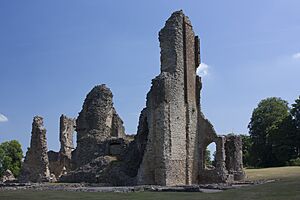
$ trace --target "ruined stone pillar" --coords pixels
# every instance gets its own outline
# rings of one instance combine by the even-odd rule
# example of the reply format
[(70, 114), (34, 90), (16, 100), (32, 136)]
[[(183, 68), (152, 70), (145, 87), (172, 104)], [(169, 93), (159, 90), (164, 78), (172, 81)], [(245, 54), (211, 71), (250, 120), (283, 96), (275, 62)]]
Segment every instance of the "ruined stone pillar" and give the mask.
[(225, 150), (226, 154), (226, 160), (225, 165), (226, 163), (226, 168), (230, 174), (233, 174), (234, 178), (234, 180), (243, 180), (245, 177), (245, 173), (243, 169), (242, 149), (242, 139), (240, 136), (234, 135), (228, 135), (230, 136), (226, 136)]
[(216, 169), (219, 171), (225, 170), (225, 144), (226, 138), (223, 136), (218, 136), (216, 140)]
[(73, 136), (75, 129), (75, 119), (69, 118), (67, 116), (63, 115), (61, 115), (60, 120), (60, 142), (61, 146), (60, 149), (60, 153), (70, 159), (71, 159), (71, 154), (74, 147), (73, 142)]
[(27, 152), (26, 155), (24, 162), (22, 166), (21, 173), (19, 179), (22, 182), (40, 182), (49, 181), (50, 175), (49, 168), (49, 164), (47, 152), (46, 130), (44, 127), (43, 122), (43, 118), (39, 116), (35, 116), (33, 120), (32, 126), (31, 139), (30, 147)]

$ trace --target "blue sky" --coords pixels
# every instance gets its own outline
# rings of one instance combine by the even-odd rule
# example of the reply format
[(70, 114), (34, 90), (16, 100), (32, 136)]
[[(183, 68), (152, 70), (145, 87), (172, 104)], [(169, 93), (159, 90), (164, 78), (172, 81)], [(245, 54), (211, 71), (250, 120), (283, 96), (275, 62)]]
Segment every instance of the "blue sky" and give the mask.
[(59, 116), (63, 113), (71, 117), (77, 116), (86, 95), (95, 85), (105, 83), (110, 87), (114, 95), (114, 104), (124, 122), (127, 133), (135, 133), (140, 112), (144, 106), (146, 94), (150, 90), (151, 79), (158, 75), (160, 67), (158, 33), (172, 12), (181, 9), (190, 17), (196, 33), (201, 38), (201, 57), (205, 71), (203, 71), (202, 110), (214, 125), (219, 135), (231, 132), (248, 133), (247, 126), (253, 109), (261, 99), (273, 96), (280, 97), (292, 103), (299, 95), (300, 75), (300, 1), (296, 0), (209, 1), (199, 0), (190, 1), (168, 0), (136, 1), (94, 0), (83, 1), (73, 0), (32, 1), (0, 0), (0, 142), (13, 139), (19, 140), (25, 149), (29, 146), (32, 120), (33, 116), (40, 115), (44, 117), (44, 123), (47, 129), (48, 149), (59, 150), (58, 134)]

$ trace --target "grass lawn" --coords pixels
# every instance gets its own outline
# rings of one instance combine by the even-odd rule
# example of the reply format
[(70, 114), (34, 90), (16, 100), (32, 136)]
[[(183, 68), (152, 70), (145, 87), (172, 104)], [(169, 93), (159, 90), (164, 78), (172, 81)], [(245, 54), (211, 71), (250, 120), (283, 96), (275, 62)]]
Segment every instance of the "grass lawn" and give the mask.
[(216, 193), (176, 193), (166, 192), (162, 193), (150, 192), (124, 193), (98, 193), (76, 192), (50, 191), (0, 191), (0, 200), (14, 200), (18, 199), (23, 200), (43, 200), (47, 199), (60, 200), (60, 199), (67, 200), (87, 199), (90, 200), (98, 199), (117, 200), (137, 200), (141, 199), (146, 200), (160, 199), (173, 200), (181, 199), (192, 200), (218, 200), (216, 199), (225, 200), (237, 200), (235, 199), (248, 200), (252, 199), (259, 200), (263, 199), (266, 200), (300, 200), (300, 167), (280, 167), (282, 168), (250, 169), (246, 170), (247, 175), (249, 180), (266, 179), (276, 179), (278, 181), (261, 185), (250, 186), (238, 189), (227, 190), (227, 191)]

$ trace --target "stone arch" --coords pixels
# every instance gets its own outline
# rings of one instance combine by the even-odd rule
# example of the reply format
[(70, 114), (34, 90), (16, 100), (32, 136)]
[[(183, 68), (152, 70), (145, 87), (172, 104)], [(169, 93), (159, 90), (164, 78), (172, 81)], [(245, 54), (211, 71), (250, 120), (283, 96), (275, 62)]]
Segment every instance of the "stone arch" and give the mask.
[[(207, 169), (213, 169), (215, 166), (214, 165), (216, 150), (216, 144), (214, 141), (212, 142), (206, 146), (204, 153), (204, 159), (205, 157), (204, 164), (204, 168)], [(210, 163), (207, 163), (208, 156), (210, 159)], [(208, 151), (206, 150), (209, 150), (210, 154), (211, 155), (207, 155)]]
[[(210, 144), (213, 143), (217, 144), (216, 145), (215, 162), (215, 167), (210, 169), (207, 169), (204, 164), (202, 164), (202, 168), (200, 168), (199, 177), (199, 182), (202, 183), (215, 183), (226, 182), (228, 178), (228, 173), (225, 167), (225, 141), (226, 141), (224, 136), (214, 136), (216, 137), (207, 138), (205, 142), (203, 143), (203, 147), (206, 147)], [(203, 148), (203, 151), (207, 150), (205, 149), (207, 148)]]

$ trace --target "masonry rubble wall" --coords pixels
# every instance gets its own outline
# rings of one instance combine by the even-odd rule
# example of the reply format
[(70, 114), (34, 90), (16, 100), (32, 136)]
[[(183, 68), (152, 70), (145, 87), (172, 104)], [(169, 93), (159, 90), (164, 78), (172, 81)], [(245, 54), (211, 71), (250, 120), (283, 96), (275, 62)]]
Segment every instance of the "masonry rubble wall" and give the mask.
[(43, 123), (43, 118), (39, 116), (35, 116), (33, 119), (30, 146), (26, 154), (24, 162), (22, 166), (21, 173), (19, 179), (20, 182), (42, 182), (49, 181), (50, 177), (49, 164), (47, 152), (46, 130)]
[(12, 172), (10, 172), (12, 171), (8, 169), (6, 170), (5, 170), (0, 178), (0, 183), (5, 183), (5, 182), (7, 183), (16, 181), (16, 179)]
[(75, 169), (62, 176), (59, 181), (66, 182), (86, 182), (107, 184), (116, 185), (132, 185), (136, 184), (136, 180), (137, 166), (140, 162), (139, 144), (137, 142), (141, 140), (139, 134), (134, 137), (127, 136), (121, 119), (113, 106), (112, 93), (108, 87), (104, 85), (98, 85), (93, 88), (84, 101), (83, 107), (76, 122), (77, 138), (77, 146), (76, 150), (72, 152), (72, 161), (76, 164)]
[(70, 118), (62, 114), (60, 118), (60, 130), (59, 135), (61, 148), (60, 146), (60, 153), (70, 159), (71, 159), (72, 154), (71, 156), (73, 149), (74, 151), (73, 136), (76, 125), (76, 119)]
[(65, 174), (70, 171), (73, 167), (72, 162), (72, 152), (74, 149), (73, 139), (73, 135), (75, 130), (75, 119), (71, 118), (69, 118), (65, 115), (62, 114), (59, 120), (59, 134), (60, 148), (59, 152), (56, 152), (51, 150), (47, 152), (49, 161), (49, 168), (50, 172), (55, 179), (57, 180), (61, 175)]
[(245, 177), (245, 173), (243, 169), (242, 143), (242, 139), (241, 136), (235, 135), (230, 135), (226, 136), (225, 150), (226, 154), (226, 160), (225, 165), (226, 163), (226, 169), (230, 172), (228, 173), (233, 174), (234, 178), (234, 180), (239, 181), (244, 179)]
[[(232, 176), (228, 172), (225, 165), (226, 154), (225, 143), (226, 139), (222, 136), (218, 136), (210, 122), (206, 119), (201, 111), (200, 98), (200, 91), (202, 87), (201, 78), (195, 73), (200, 63), (200, 44), (198, 36), (195, 36), (192, 25), (188, 17), (184, 15), (182, 11), (177, 11), (173, 13), (159, 33), (159, 38), (161, 50), (161, 72), (156, 78), (152, 80), (152, 86), (147, 96), (145, 113), (149, 132), (145, 152), (138, 172), (137, 183), (142, 184), (175, 185), (187, 185), (196, 184), (204, 182), (227, 182), (232, 180)], [(206, 170), (204, 165), (205, 155), (205, 151), (208, 145), (214, 141), (217, 146), (217, 165), (215, 169), (211, 171)]]
[(151, 89), (147, 96), (147, 101), (146, 105), (148, 129), (149, 129), (148, 141), (145, 153), (138, 175), (138, 184), (176, 185), (191, 184), (197, 182), (198, 166), (198, 143), (197, 128), (198, 124), (197, 119), (199, 109), (197, 105), (197, 95), (196, 70), (199, 64), (199, 56), (195, 54), (199, 53), (199, 42), (192, 29), (192, 25), (188, 19), (181, 10), (172, 14), (159, 34), (159, 38), (161, 50), (161, 73), (153, 80)]
[(81, 166), (90, 162), (95, 158), (105, 154), (106, 148), (104, 144), (106, 140), (113, 137), (120, 138), (126, 138), (123, 122), (117, 113), (113, 105), (113, 96), (111, 90), (103, 84), (94, 87), (88, 94), (85, 100), (81, 111), (76, 121), (77, 140), (77, 144), (75, 160), (77, 167)]
[[(86, 96), (82, 108), (76, 121), (77, 143), (76, 149), (72, 151), (73, 144), (72, 137), (74, 131), (75, 121), (64, 116), (60, 117), (60, 135), (61, 147), (60, 152), (48, 152), (51, 171), (63, 182), (81, 182), (100, 183), (104, 185), (162, 185), (167, 186), (227, 182), (243, 179), (243, 174), (241, 148), (241, 140), (237, 137), (231, 137), (219, 136), (210, 122), (201, 111), (200, 94), (202, 87), (201, 77), (195, 74), (200, 63), (200, 44), (199, 37), (195, 35), (192, 24), (187, 16), (181, 11), (177, 11), (172, 14), (159, 33), (159, 39), (161, 51), (161, 73), (152, 80), (152, 86), (146, 97), (146, 107), (142, 110), (139, 120), (138, 130), (134, 138), (126, 135), (122, 120), (117, 113), (113, 105), (113, 94), (105, 84), (95, 86)], [(216, 142), (216, 166), (212, 169), (206, 169), (204, 160), (207, 146), (212, 142)], [(66, 160), (71, 162), (67, 166), (71, 166), (66, 174), (62, 174), (61, 166), (66, 166)]]

